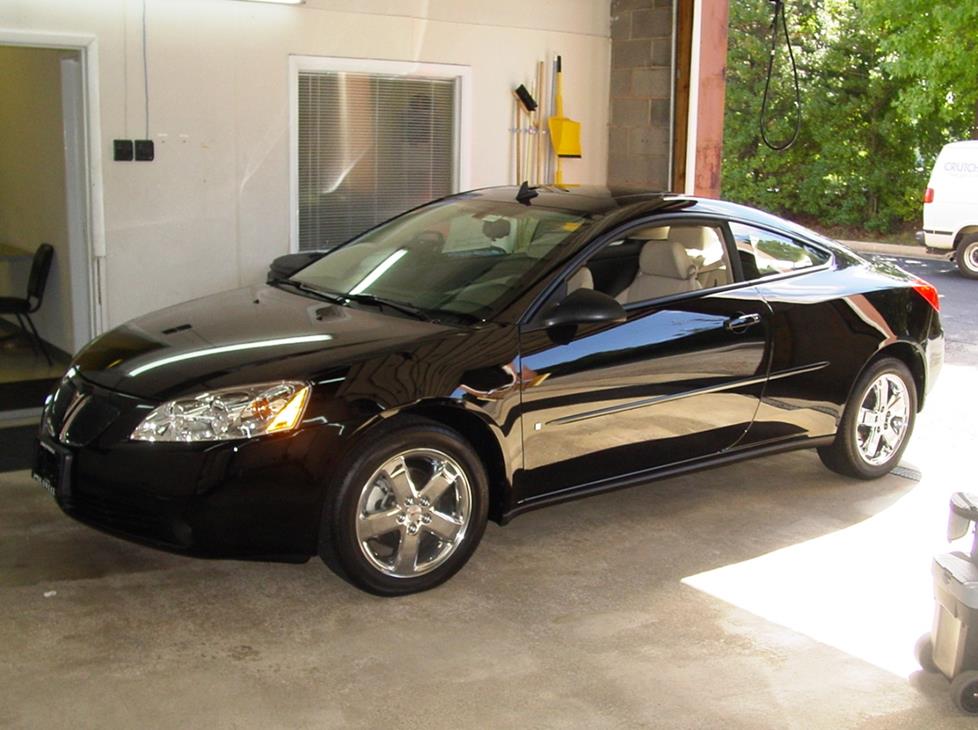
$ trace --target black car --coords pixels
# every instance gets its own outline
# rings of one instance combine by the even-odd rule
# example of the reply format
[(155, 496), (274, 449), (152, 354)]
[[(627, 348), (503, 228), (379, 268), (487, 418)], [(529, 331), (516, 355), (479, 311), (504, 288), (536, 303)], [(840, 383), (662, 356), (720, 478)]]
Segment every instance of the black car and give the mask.
[(286, 279), (199, 299), (136, 319), (97, 338), (78, 355), (44, 408), (34, 472), (70, 516), (113, 534), (187, 554), (302, 560), (318, 553), (333, 570), (363, 589), (388, 596), (431, 588), (450, 577), (472, 555), (489, 519), (502, 523), (537, 507), (761, 454), (815, 447), (828, 468), (856, 478), (878, 478), (897, 464), (944, 356), (937, 290), (894, 266), (867, 261), (837, 243), (787, 221), (739, 205), (678, 195), (583, 187), (524, 189), (504, 187), (464, 193), (410, 211), (337, 248)]

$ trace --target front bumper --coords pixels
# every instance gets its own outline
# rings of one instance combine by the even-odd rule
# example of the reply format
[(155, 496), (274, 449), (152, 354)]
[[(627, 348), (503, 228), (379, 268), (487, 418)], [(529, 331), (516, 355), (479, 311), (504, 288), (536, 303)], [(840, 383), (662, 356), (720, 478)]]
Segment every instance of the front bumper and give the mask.
[(290, 432), (246, 440), (198, 444), (129, 442), (128, 435), (155, 404), (96, 387), (77, 376), (62, 381), (44, 412), (35, 459), (35, 472), (57, 475), (48, 484), (62, 509), (75, 519), (109, 533), (163, 549), (201, 556), (294, 559), (308, 557), (317, 551), (325, 477), (339, 449), (339, 429), (323, 424)]

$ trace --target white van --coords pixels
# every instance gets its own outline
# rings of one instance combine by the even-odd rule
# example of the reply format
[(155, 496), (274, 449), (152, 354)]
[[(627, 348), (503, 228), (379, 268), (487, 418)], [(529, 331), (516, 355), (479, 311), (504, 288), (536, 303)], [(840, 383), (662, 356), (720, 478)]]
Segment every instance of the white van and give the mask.
[(962, 274), (972, 278), (978, 278), (978, 139), (947, 144), (942, 150), (935, 164), (924, 196), (923, 215), (923, 230), (917, 234), (918, 239), (929, 248), (954, 252), (955, 259)]

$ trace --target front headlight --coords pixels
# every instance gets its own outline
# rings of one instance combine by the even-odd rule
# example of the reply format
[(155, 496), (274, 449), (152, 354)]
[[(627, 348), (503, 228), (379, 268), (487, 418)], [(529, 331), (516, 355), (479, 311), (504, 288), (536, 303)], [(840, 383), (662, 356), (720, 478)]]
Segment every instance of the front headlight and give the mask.
[(310, 389), (306, 383), (288, 381), (215, 390), (168, 402), (154, 409), (136, 428), (130, 436), (130, 440), (157, 442), (200, 442), (238, 439), (291, 430), (298, 424), (304, 412)]

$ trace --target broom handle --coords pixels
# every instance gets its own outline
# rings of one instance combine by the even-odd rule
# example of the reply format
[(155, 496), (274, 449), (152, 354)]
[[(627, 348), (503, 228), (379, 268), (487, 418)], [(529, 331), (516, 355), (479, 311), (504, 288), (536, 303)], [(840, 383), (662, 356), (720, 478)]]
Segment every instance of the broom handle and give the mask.
[[(527, 157), (526, 176), (531, 185), (534, 184), (533, 178), (535, 170), (535, 138), (534, 133), (535, 115), (536, 111), (528, 113), (527, 118)], [(532, 94), (536, 100), (539, 100), (539, 91), (534, 80), (531, 84)]]
[(537, 64), (537, 76), (536, 83), (538, 95), (538, 106), (536, 110), (535, 135), (534, 141), (536, 162), (534, 171), (535, 175), (535, 181), (537, 185), (541, 184), (543, 181), (542, 169), (545, 150), (543, 146), (542, 123), (542, 117), (544, 94), (543, 72), (544, 64), (540, 60)]
[(516, 142), (516, 185), (522, 182), (521, 174), (522, 168), (522, 149), (521, 140), (522, 132), (520, 128), (521, 120), (520, 101), (516, 102), (516, 122), (515, 126)]
[(562, 67), (561, 56), (558, 54), (556, 62), (556, 96), (555, 101), (556, 117), (563, 117), (562, 81)]

